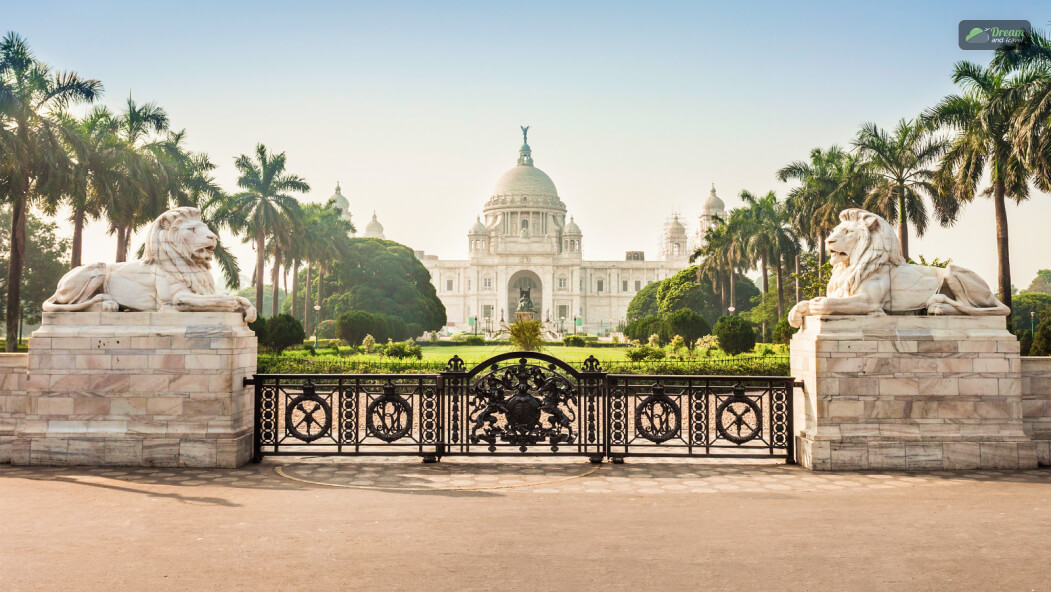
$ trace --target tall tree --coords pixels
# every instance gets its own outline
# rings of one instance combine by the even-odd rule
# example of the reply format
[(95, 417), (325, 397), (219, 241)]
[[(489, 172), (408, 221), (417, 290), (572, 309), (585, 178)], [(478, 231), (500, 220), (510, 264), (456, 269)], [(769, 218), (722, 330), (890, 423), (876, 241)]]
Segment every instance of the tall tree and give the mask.
[(992, 198), (994, 203), (998, 262), (998, 296), (1005, 305), (1011, 305), (1011, 281), (1006, 198), (1021, 202), (1029, 197), (1029, 171), (1013, 141), (1012, 122), (1025, 103), (1024, 88), (1042, 74), (1034, 70), (1021, 71), (1017, 75), (967, 62), (958, 62), (952, 80), (963, 88), (963, 94), (949, 95), (923, 114), (926, 122), (949, 129), (953, 132), (949, 147), (939, 164), (933, 181), (939, 190), (955, 200), (949, 207), (959, 207), (973, 200), (985, 173), (989, 173), (990, 185), (980, 195)]
[[(3, 131), (3, 156), (0, 160), (0, 190), (12, 208), (11, 234), (8, 270), (6, 313), (7, 337), (17, 335), (21, 298), (22, 273), (25, 261), (27, 207), (34, 202), (53, 207), (68, 190), (73, 176), (68, 144), (77, 138), (56, 118), (55, 114), (72, 103), (93, 101), (104, 90), (100, 82), (82, 78), (74, 73), (55, 72), (34, 57), (26, 41), (15, 33), (8, 33), (0, 43), (0, 127)], [(15, 351), (15, 340), (8, 338), (6, 344), (7, 351)]]
[(784, 316), (783, 269), (782, 262), (788, 257), (794, 256), (798, 251), (798, 242), (789, 225), (786, 211), (783, 204), (779, 202), (775, 193), (771, 191), (760, 197), (744, 189), (740, 195), (746, 206), (745, 215), (748, 221), (746, 233), (747, 246), (757, 254), (760, 263), (762, 276), (762, 290), (764, 297), (768, 291), (768, 268), (772, 260), (776, 268), (776, 274), (778, 305), (778, 321)]
[(1005, 72), (1029, 72), (1028, 76), (1015, 80), (1009, 93), (1023, 96), (1021, 105), (1013, 115), (1012, 128), (1014, 149), (1029, 168), (1037, 187), (1046, 192), (1051, 191), (1051, 75), (1051, 38), (1036, 31), (1024, 32), (1020, 39), (1013, 43), (1003, 45), (996, 50), (990, 67)]
[(261, 143), (256, 146), (255, 159), (243, 154), (235, 160), (235, 166), (240, 173), (238, 184), (244, 191), (233, 196), (227, 209), (247, 235), (247, 239), (254, 242), (256, 253), (255, 277), (256, 287), (256, 304), (258, 311), (263, 309), (264, 271), (266, 255), (266, 239), (288, 226), (288, 221), (299, 214), (299, 204), (291, 193), (305, 193), (311, 188), (301, 177), (286, 173), (286, 153), (273, 154)]
[(909, 223), (911, 222), (918, 237), (922, 237), (928, 225), (928, 212), (923, 196), (928, 196), (932, 201), (937, 214), (944, 224), (950, 224), (954, 208), (946, 204), (932, 182), (933, 166), (947, 147), (946, 140), (932, 134), (919, 120), (901, 119), (891, 134), (872, 123), (863, 124), (853, 143), (861, 155), (867, 159), (868, 169), (879, 178), (865, 203), (866, 208), (897, 222), (899, 239), (903, 256), (909, 258)]

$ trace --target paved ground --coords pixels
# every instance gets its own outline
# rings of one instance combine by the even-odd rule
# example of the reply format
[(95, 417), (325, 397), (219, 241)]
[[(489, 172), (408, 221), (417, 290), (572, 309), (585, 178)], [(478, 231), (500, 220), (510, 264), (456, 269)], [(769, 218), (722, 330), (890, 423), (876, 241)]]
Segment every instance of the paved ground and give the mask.
[(235, 470), (44, 468), (0, 467), (0, 590), (359, 590), (1051, 590), (1051, 470), (1015, 472), (815, 474), (790, 465), (631, 461), (623, 465), (541, 461), (447, 460), (435, 466), (393, 459), (284, 459)]

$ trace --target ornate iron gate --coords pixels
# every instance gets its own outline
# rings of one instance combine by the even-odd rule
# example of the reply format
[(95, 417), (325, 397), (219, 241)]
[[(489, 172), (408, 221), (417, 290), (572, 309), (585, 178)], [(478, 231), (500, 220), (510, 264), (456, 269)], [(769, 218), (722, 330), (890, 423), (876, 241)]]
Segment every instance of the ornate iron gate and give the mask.
[(781, 457), (793, 461), (792, 377), (636, 375), (606, 374), (592, 355), (579, 370), (551, 355), (529, 352), (514, 352), (495, 356), (468, 370), (461, 358), (454, 356), (444, 371), (433, 374), (264, 374), (245, 381), (255, 387), (255, 461), (266, 455), (420, 455), (428, 463), (449, 455), (518, 455), (529, 454), (585, 456), (596, 463), (608, 458), (618, 463), (631, 456)]

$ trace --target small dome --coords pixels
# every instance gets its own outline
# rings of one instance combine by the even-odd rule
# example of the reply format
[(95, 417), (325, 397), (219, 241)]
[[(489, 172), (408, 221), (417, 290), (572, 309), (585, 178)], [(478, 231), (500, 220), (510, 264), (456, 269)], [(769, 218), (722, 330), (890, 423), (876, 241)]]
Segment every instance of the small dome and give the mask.
[(349, 221), (351, 220), (351, 216), (349, 200), (342, 194), (340, 184), (337, 182), (334, 195), (330, 196), (329, 201), (334, 203), (335, 206), (340, 209), (343, 218)]
[(570, 220), (565, 226), (564, 233), (568, 235), (582, 235), (581, 229), (576, 225), (572, 216)]
[(713, 183), (710, 193), (704, 204), (704, 211), (708, 213), (721, 213), (725, 211), (725, 203), (716, 195), (716, 190)]
[(378, 222), (376, 213), (374, 212), (372, 219), (366, 226), (365, 231), (365, 238), (377, 238), (384, 239), (384, 228), (381, 223)]
[(482, 235), (487, 234), (487, 229), (484, 224), (480, 223), (480, 218), (476, 217), (476, 221), (470, 229), (469, 234), (476, 235)]
[(667, 227), (669, 235), (670, 233), (678, 234), (685, 234), (685, 229), (684, 225), (680, 222), (677, 213), (672, 218)]

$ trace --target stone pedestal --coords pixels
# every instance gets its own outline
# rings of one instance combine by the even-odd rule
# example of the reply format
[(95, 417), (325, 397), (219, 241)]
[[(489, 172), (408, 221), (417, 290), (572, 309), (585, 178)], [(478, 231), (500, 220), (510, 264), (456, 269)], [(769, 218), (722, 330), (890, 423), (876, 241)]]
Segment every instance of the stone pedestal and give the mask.
[(41, 328), (32, 334), (29, 348), (24, 420), (11, 446), (12, 464), (237, 467), (251, 458), (253, 418), (253, 390), (243, 386), (243, 379), (256, 371), (256, 338), (238, 313), (131, 313), (74, 312), (44, 314)]
[(1019, 345), (1016, 337), (1006, 330), (1003, 317), (853, 316), (807, 316), (802, 328), (791, 342), (791, 373), (805, 384), (795, 397), (797, 463), (815, 470), (845, 470), (1016, 469), (1037, 467), (1036, 446), (1023, 430)]

